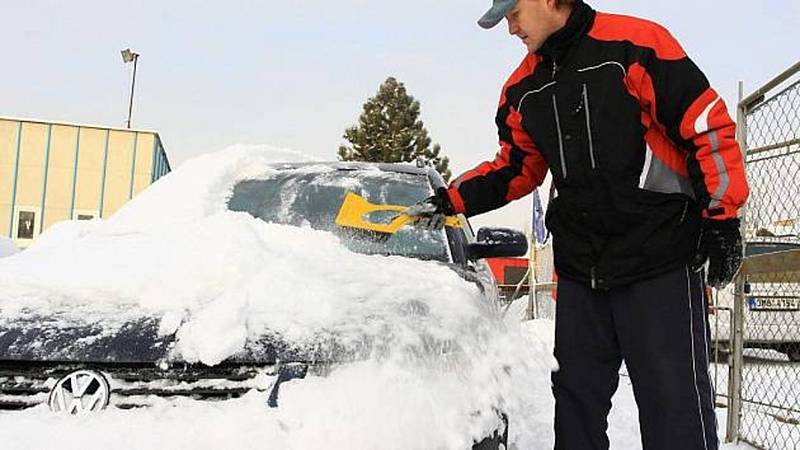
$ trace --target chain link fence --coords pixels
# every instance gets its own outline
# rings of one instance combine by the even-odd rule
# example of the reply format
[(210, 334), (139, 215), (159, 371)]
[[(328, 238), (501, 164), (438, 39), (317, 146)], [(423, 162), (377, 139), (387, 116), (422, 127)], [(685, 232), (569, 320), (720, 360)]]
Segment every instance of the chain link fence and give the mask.
[[(725, 347), (726, 339), (731, 339), (725, 350), (731, 353), (729, 382), (726, 386), (729, 402), (728, 439), (745, 441), (759, 448), (780, 450), (800, 448), (800, 62), (739, 103), (739, 139), (745, 154), (750, 194), (743, 218), (743, 234), (745, 241), (745, 260), (734, 289), (716, 293), (724, 310), (733, 311), (733, 319), (715, 341), (718, 347)], [(717, 319), (716, 327), (725, 328), (725, 320)]]

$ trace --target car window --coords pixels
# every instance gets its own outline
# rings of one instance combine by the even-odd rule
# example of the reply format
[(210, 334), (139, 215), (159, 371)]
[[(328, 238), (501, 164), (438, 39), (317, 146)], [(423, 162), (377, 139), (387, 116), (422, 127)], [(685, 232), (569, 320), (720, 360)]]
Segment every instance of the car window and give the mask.
[[(314, 229), (332, 232), (339, 236), (346, 247), (355, 252), (369, 254), (397, 255), (429, 260), (451, 261), (444, 231), (425, 231), (411, 227), (406, 227), (382, 241), (366, 234), (343, 229), (334, 222), (347, 192), (354, 192), (372, 203), (385, 204), (410, 205), (430, 195), (432, 191), (427, 176), (370, 169), (346, 170), (320, 166), (281, 169), (263, 178), (241, 181), (235, 186), (228, 204), (228, 210), (246, 212), (267, 222), (297, 226), (308, 226)], [(372, 221), (389, 222), (396, 213), (376, 213), (369, 216)]]

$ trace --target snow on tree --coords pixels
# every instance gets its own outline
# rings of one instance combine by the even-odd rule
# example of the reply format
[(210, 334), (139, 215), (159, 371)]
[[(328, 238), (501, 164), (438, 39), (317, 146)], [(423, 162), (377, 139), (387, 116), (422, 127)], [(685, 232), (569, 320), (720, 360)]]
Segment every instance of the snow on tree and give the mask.
[(440, 155), (441, 147), (437, 144), (431, 145), (431, 140), (423, 123), (419, 118), (420, 112), (420, 103), (408, 94), (404, 85), (393, 77), (389, 77), (379, 88), (377, 94), (365, 101), (358, 125), (348, 128), (343, 136), (351, 145), (340, 145), (338, 152), (339, 159), (345, 161), (389, 162), (413, 162), (417, 160), (432, 164), (446, 181), (450, 179), (449, 158)]

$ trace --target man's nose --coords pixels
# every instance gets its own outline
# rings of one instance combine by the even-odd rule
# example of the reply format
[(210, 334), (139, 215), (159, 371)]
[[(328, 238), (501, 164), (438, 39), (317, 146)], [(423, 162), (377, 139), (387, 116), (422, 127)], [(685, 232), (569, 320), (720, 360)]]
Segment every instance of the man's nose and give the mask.
[(507, 21), (508, 25), (508, 31), (510, 35), (515, 35), (518, 30), (517, 24), (513, 20), (509, 20)]

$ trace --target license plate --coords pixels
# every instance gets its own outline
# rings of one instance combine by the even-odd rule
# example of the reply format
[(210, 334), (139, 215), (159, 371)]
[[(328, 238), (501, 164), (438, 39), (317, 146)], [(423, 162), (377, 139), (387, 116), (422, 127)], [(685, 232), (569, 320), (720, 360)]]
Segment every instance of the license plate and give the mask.
[(773, 297), (748, 297), (748, 303), (749, 309), (755, 311), (759, 310), (780, 311), (800, 311), (800, 297), (781, 297), (775, 296)]

